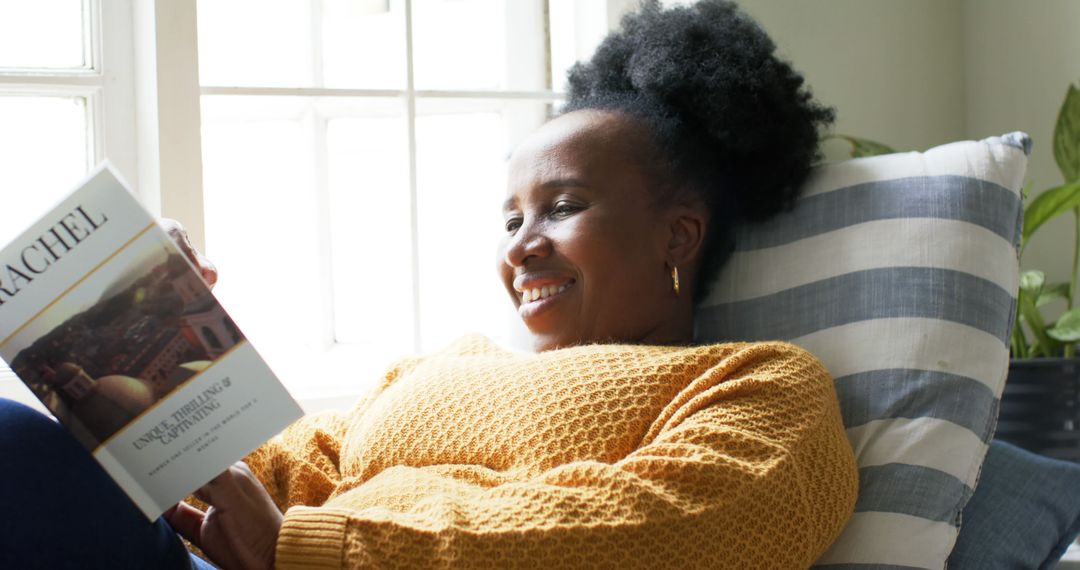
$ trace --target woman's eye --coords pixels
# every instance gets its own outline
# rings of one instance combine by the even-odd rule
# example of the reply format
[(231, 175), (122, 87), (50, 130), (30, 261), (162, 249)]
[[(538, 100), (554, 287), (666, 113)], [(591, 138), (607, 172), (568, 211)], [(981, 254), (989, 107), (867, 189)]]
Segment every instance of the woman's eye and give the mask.
[(579, 209), (575, 206), (565, 201), (561, 201), (556, 203), (551, 212), (557, 215), (566, 215), (574, 212)]
[(521, 225), (521, 218), (511, 218), (505, 221), (505, 230), (509, 233), (517, 230)]

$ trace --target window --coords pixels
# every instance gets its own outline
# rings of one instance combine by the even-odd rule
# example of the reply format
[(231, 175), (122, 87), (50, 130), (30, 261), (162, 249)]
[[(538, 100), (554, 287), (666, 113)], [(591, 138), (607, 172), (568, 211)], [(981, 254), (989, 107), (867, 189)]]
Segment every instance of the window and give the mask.
[(203, 337), (205, 338), (212, 348), (217, 349), (221, 349), (222, 345), (218, 338), (212, 330), (208, 326), (203, 326), (201, 329)]
[[(100, 2), (96, 0), (36, 0), (32, 2), (0, 2), (0, 126), (0, 190), (3, 206), (0, 210), (0, 244), (7, 243), (76, 184), (95, 164), (108, 157), (130, 178), (135, 174), (133, 133), (130, 13), (121, 9), (119, 2)], [(0, 365), (0, 396), (37, 403), (6, 366)]]
[[(314, 0), (279, 2), (248, 0), (173, 0), (167, 1), (39, 0), (0, 3), (0, 185), (5, 207), (0, 210), (0, 238), (9, 240), (96, 164), (106, 158), (134, 185), (151, 211), (180, 218), (223, 271), (218, 292), (245, 332), (300, 400), (361, 392), (396, 355), (435, 349), (466, 331), (482, 332), (509, 346), (520, 346), (523, 334), (493, 271), (506, 160), (514, 145), (543, 121), (563, 96), (566, 69), (576, 60), (588, 57), (604, 35), (637, 0)], [(30, 401), (25, 390), (5, 367), (0, 372), (0, 395)]]
[(206, 250), (223, 271), (216, 291), (248, 336), (298, 398), (362, 391), (396, 355), (436, 349), (462, 334), (479, 331), (507, 345), (522, 345), (523, 332), (495, 272), (495, 247), (501, 231), (500, 205), (504, 191), (506, 160), (516, 143), (543, 122), (564, 95), (566, 68), (587, 56), (632, 1), (516, 0), (313, 0), (309, 2), (267, 3), (260, 0), (200, 0), (198, 7)]
[(8, 197), (20, 200), (5, 200), (0, 227), (0, 238), (5, 242), (14, 237), (33, 216), (45, 208), (87, 172), (99, 153), (95, 133), (95, 112), (100, 105), (100, 90), (103, 83), (94, 47), (98, 20), (90, 3), (50, 1), (30, 3), (7, 2), (0, 5), (0, 125), (0, 155), (5, 157), (0, 183)]

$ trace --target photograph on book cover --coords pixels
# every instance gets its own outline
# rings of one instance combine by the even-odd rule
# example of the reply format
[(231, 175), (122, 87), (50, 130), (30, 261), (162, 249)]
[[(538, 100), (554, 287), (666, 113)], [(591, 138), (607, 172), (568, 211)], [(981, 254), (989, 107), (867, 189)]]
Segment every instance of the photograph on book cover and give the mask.
[(211, 366), (214, 362), (244, 340), (239, 330), (211, 295), (208, 287), (174, 248), (170, 248), (165, 234), (148, 226), (21, 328), (3, 347), (7, 354), (16, 354), (10, 365), (35, 394), (87, 449), (94, 451), (168, 395)]

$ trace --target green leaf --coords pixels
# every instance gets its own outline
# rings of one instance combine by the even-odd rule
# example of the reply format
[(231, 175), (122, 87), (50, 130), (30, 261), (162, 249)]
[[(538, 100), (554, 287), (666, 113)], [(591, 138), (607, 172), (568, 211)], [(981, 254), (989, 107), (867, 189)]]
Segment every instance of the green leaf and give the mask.
[(1049, 303), (1059, 299), (1068, 299), (1069, 293), (1069, 283), (1064, 282), (1050, 285), (1044, 285), (1036, 300), (1036, 307), (1041, 307)]
[(1020, 290), (1032, 298), (1037, 298), (1045, 282), (1045, 275), (1042, 271), (1032, 270), (1022, 272), (1020, 279)]
[(1028, 325), (1034, 338), (1030, 350), (1030, 355), (1055, 356), (1061, 344), (1049, 336), (1046, 331), (1047, 327), (1039, 311), (1035, 306), (1035, 299), (1042, 288), (1045, 280), (1044, 272), (1031, 270), (1023, 272), (1020, 277), (1020, 289), (1018, 295), (1018, 310)]
[(1061, 342), (1074, 343), (1080, 341), (1080, 309), (1074, 309), (1065, 313), (1060, 317), (1055, 325), (1046, 331), (1047, 335)]
[(1070, 83), (1064, 101), (1059, 112), (1054, 134), (1054, 157), (1067, 183), (1080, 179), (1080, 90)]
[(1024, 358), (1028, 357), (1028, 349), (1026, 336), (1023, 331), (1022, 324), (1023, 319), (1018, 315), (1013, 328), (1011, 336), (1011, 354), (1013, 358)]
[(1060, 215), (1071, 211), (1075, 208), (1080, 207), (1080, 181), (1046, 190), (1025, 207), (1023, 227), (1023, 240), (1026, 244), (1029, 237), (1042, 225), (1048, 221)]
[(840, 134), (832, 134), (825, 137), (824, 140), (832, 138), (839, 139), (846, 141), (852, 146), (851, 153), (851, 158), (857, 158), (889, 154), (897, 152), (896, 150), (882, 143), (866, 139)]

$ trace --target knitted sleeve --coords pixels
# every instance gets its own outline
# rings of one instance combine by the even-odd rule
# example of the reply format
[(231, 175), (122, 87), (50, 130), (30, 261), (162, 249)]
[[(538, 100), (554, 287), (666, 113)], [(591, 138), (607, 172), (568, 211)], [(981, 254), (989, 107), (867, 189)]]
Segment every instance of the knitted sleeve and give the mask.
[(350, 420), (361, 416), (374, 400), (403, 373), (414, 366), (421, 359), (414, 357), (399, 360), (387, 370), (380, 382), (348, 411), (330, 411), (306, 415), (243, 459), (264, 486), (282, 512), (295, 505), (318, 505), (324, 503), (340, 482), (339, 458), (341, 443)]
[[(524, 568), (589, 567), (634, 568), (796, 568), (809, 566), (836, 537), (853, 509), (858, 478), (853, 456), (844, 434), (831, 381), (823, 367), (803, 350), (781, 343), (743, 345), (693, 381), (666, 407), (636, 449), (617, 462), (579, 461), (555, 467), (523, 480), (509, 480), (506, 475), (483, 466), (445, 465), (391, 467), (363, 484), (341, 491), (320, 507), (295, 507), (287, 511), (277, 546), (278, 568)], [(409, 497), (407, 509), (399, 510), (371, 503), (371, 496), (388, 497)]]

